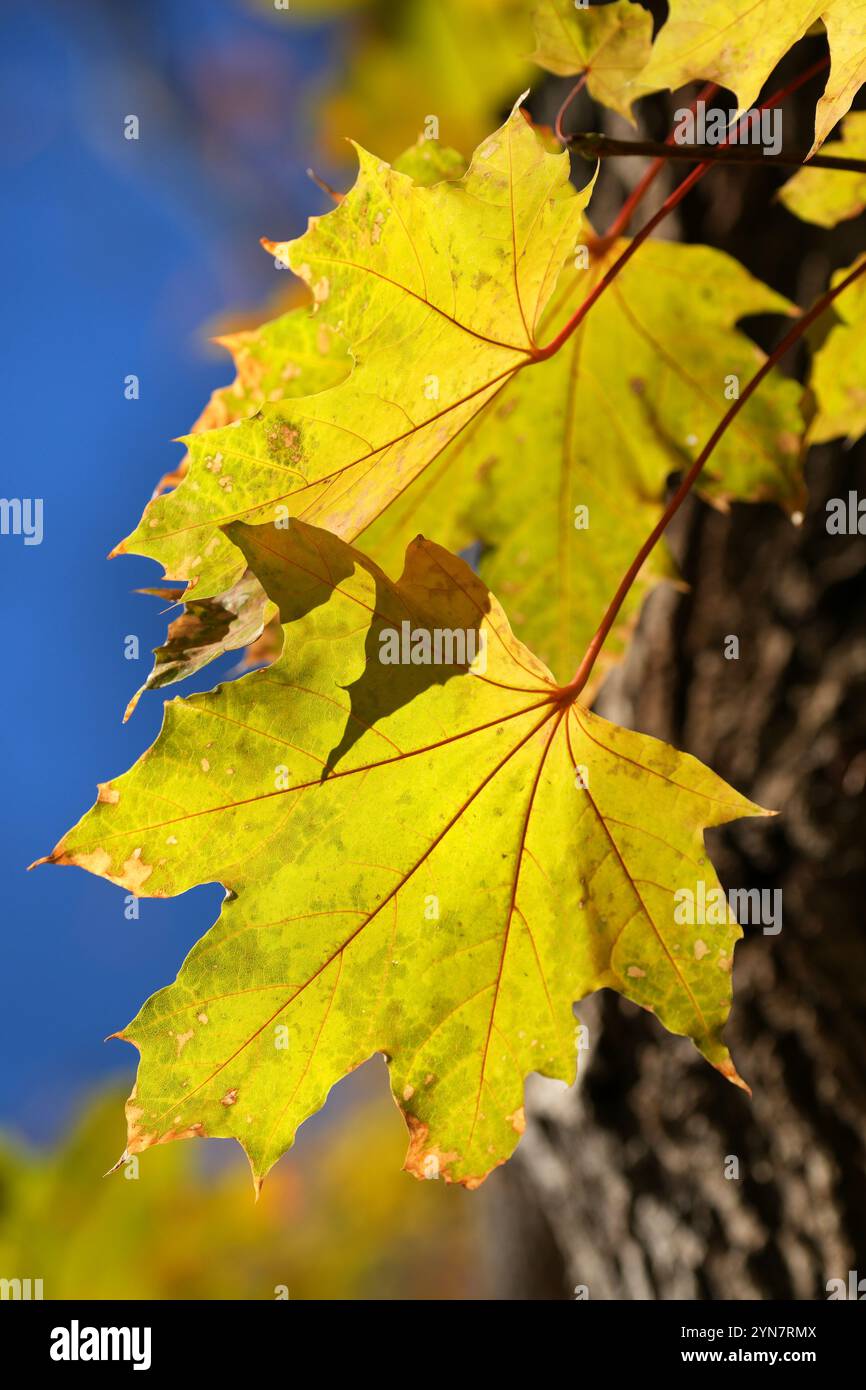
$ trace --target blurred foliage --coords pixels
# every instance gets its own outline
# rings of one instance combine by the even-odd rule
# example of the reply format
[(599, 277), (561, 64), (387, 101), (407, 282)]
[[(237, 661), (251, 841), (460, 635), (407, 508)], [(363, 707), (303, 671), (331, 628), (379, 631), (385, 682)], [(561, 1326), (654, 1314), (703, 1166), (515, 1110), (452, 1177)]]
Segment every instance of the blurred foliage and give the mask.
[(8, 1140), (0, 1141), (0, 1277), (43, 1278), (45, 1299), (275, 1299), (277, 1286), (286, 1285), (290, 1299), (412, 1299), (469, 1298), (483, 1294), (472, 1256), (474, 1215), (465, 1192), (436, 1183), (419, 1183), (400, 1171), (406, 1133), (380, 1076), (383, 1086), (357, 1102), (338, 1125), (323, 1128), (275, 1169), (256, 1204), (245, 1159), (236, 1163), (228, 1147), (187, 1142), (155, 1148), (140, 1161), (136, 1180), (123, 1168), (103, 1178), (100, 1168), (122, 1143), (122, 1100), (115, 1092), (101, 1094), (85, 1108), (72, 1134), (52, 1152), (29, 1151)]
[(254, 0), (257, 8), (286, 23), (340, 19), (342, 60), (328, 86), (318, 97), (310, 118), (329, 156), (348, 163), (352, 158), (347, 136), (389, 161), (416, 139), (430, 115), (439, 119), (441, 141), (463, 151), (472, 149), (489, 133), (537, 71), (528, 60), (533, 41), (528, 0), (292, 0), (290, 9), (276, 12), (272, 0)]
[(277, 21), (281, 21), (289, 10), (293, 16), (309, 20), (328, 19), (342, 15), (347, 12), (363, 9), (369, 0), (287, 0), (251, 0), (255, 8), (269, 14)]

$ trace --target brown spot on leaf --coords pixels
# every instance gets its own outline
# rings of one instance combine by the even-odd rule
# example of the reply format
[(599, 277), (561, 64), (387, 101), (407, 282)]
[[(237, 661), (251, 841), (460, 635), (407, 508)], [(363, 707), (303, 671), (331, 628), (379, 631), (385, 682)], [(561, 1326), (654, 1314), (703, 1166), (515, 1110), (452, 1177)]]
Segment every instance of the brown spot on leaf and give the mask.
[(447, 1182), (464, 1181), (452, 1177), (449, 1173), (449, 1166), (460, 1157), (456, 1152), (443, 1152), (434, 1144), (428, 1144), (429, 1126), (413, 1115), (404, 1112), (410, 1135), (410, 1142), (403, 1168), (421, 1181), (442, 1178)]
[(63, 852), (56, 856), (51, 855), (51, 862), (60, 864), (80, 867), (99, 876), (109, 877), (107, 871), (111, 864), (111, 857), (103, 848), (97, 848), (91, 851), (85, 851), (70, 854)]
[(751, 1097), (752, 1093), (751, 1088), (743, 1080), (739, 1075), (731, 1058), (728, 1057), (720, 1063), (716, 1064), (716, 1069), (727, 1079), (739, 1088), (743, 1090)]
[(142, 849), (138, 847), (122, 865), (121, 875), (117, 878), (106, 874), (105, 876), (125, 887), (129, 888), (134, 894), (138, 893), (153, 871), (153, 866), (144, 862), (141, 858)]
[(526, 1127), (525, 1108), (521, 1106), (512, 1114), (505, 1117), (518, 1134), (522, 1135), (525, 1131)]
[(173, 1128), (161, 1133), (152, 1130), (148, 1131), (140, 1124), (145, 1111), (135, 1103), (135, 1088), (126, 1105), (126, 1114), (128, 1130), (127, 1154), (131, 1155), (142, 1152), (152, 1146), (184, 1139), (206, 1137), (206, 1131), (200, 1121), (183, 1128)]

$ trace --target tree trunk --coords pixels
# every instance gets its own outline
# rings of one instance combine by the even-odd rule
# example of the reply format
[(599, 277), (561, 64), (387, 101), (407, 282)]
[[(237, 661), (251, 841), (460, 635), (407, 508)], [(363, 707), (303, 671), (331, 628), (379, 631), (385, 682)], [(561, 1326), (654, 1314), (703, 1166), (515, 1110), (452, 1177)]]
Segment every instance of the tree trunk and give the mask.
[[(723, 886), (782, 889), (783, 927), (777, 936), (749, 926), (734, 959), (735, 1002), (727, 1036), (739, 1070), (754, 1090), (751, 1100), (705, 1064), (689, 1042), (666, 1035), (654, 1018), (605, 990), (576, 1010), (591, 1039), (575, 1089), (539, 1080), (530, 1087), (530, 1126), (515, 1160), (495, 1178), (490, 1211), (504, 1256), (496, 1264), (501, 1297), (570, 1297), (583, 1285), (592, 1299), (825, 1298), (827, 1281), (866, 1264), (866, 1074), (866, 936), (862, 916), (866, 887), (863, 793), (866, 771), (866, 538), (827, 534), (825, 499), (866, 493), (866, 451), (817, 450), (809, 466), (810, 507), (802, 528), (769, 507), (735, 506), (728, 517), (695, 501), (672, 539), (691, 591), (658, 590), (648, 604), (629, 659), (603, 692), (598, 708), (607, 716), (688, 750), (754, 800), (781, 813), (776, 821), (745, 821), (707, 835)], [(739, 659), (725, 659), (725, 638), (739, 637)]]

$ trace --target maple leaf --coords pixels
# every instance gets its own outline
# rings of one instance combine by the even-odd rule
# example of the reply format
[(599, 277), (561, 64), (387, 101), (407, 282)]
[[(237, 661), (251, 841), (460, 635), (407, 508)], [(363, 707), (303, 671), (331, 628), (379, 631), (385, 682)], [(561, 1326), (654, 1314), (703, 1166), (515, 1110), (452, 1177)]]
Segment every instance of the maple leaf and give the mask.
[[(231, 352), (236, 372), (233, 382), (212, 392), (210, 400), (193, 428), (196, 433), (228, 425), (257, 413), (263, 405), (289, 398), (313, 395), (344, 380), (351, 371), (352, 359), (345, 341), (320, 317), (312, 316), (308, 287), (293, 279), (287, 298), (291, 301), (284, 312), (256, 328), (218, 335), (213, 341)], [(394, 161), (394, 169), (412, 178), (418, 186), (428, 186), (442, 179), (461, 177), (467, 168), (460, 153), (434, 140), (421, 138)], [(297, 303), (301, 289), (304, 299)]]
[[(866, 208), (866, 174), (843, 170), (814, 168), (807, 165), (800, 169), (778, 192), (777, 197), (789, 211), (802, 220), (827, 228), (860, 215)], [(844, 120), (839, 141), (828, 146), (827, 153), (837, 157), (863, 159), (866, 155), (866, 112), (851, 112)]]
[[(836, 300), (834, 307), (839, 320), (814, 354), (809, 384), (817, 397), (817, 412), (809, 427), (808, 440), (810, 444), (823, 443), (843, 435), (852, 444), (866, 432), (866, 281), (862, 278)], [(842, 282), (865, 257), (860, 255), (852, 265), (835, 272), (831, 279), (832, 287)]]
[[(721, 893), (703, 843), (704, 828), (762, 812), (693, 758), (592, 715), (513, 635), (495, 597), (464, 563), (421, 537), (409, 546), (400, 581), (392, 582), (366, 557), (328, 533), (294, 521), (289, 528), (235, 526), (231, 535), (292, 631), (276, 664), (204, 695), (168, 702), (160, 738), (127, 774), (101, 787), (98, 802), (50, 856), (52, 862), (79, 865), (137, 894), (160, 898), (215, 879), (228, 889), (220, 919), (189, 955), (175, 983), (153, 996), (123, 1033), (143, 1054), (129, 1111), (129, 1153), (180, 1137), (233, 1135), (248, 1153), (257, 1183), (292, 1142), (299, 1124), (322, 1105), (332, 1084), (377, 1051), (388, 1058), (392, 1088), (410, 1130), (409, 1171), (475, 1186), (512, 1152), (523, 1128), (523, 1080), (532, 1070), (571, 1083), (577, 1066), (572, 1002), (607, 986), (655, 1013), (668, 1030), (687, 1036), (726, 1077), (739, 1081), (721, 1034), (729, 1010), (732, 951), (740, 931), (726, 905), (716, 925), (682, 926), (675, 910), (680, 889)], [(431, 660), (385, 664), (395, 641)]]
[(671, 0), (668, 18), (656, 38), (648, 64), (636, 80), (636, 96), (663, 88), (676, 89), (696, 78), (709, 79), (735, 93), (740, 111), (752, 107), (766, 79), (788, 50), (820, 19), (826, 28), (831, 57), (831, 71), (817, 110), (813, 153), (848, 110), (859, 87), (866, 81), (866, 0), (720, 0)]
[(572, 0), (538, 0), (533, 15), (536, 43), (533, 61), (560, 77), (586, 72), (588, 90), (593, 98), (631, 120), (631, 108), (637, 93), (631, 89), (650, 58), (653, 23), (650, 13), (627, 0), (616, 0), (608, 5), (576, 8)]
[(197, 598), (214, 597), (235, 583), (243, 571), (242, 559), (219, 527), (235, 518), (253, 522), (295, 513), (351, 539), (377, 516), (538, 350), (534, 334), (567, 253), (580, 230), (589, 188), (579, 193), (570, 185), (568, 155), (550, 153), (516, 108), (507, 122), (477, 151), (465, 178), (422, 187), (360, 149), (358, 181), (342, 203), (296, 242), (272, 248), (299, 267), (320, 306), (334, 293), (340, 304), (338, 328), (348, 339), (356, 363), (349, 379), (308, 399), (265, 407), (256, 418), (187, 438), (191, 466), (177, 489), (149, 503), (138, 529), (114, 553), (131, 551), (163, 561), (168, 577), (194, 582)]
[[(418, 526), (452, 550), (483, 540), (482, 572), (512, 605), (517, 629), (563, 680), (570, 673), (629, 559), (652, 523), (669, 475), (689, 463), (714, 425), (729, 382), (750, 375), (764, 357), (733, 325), (751, 312), (791, 312), (791, 305), (721, 253), (664, 242), (641, 248), (642, 266), (628, 266), (559, 354), (543, 362), (476, 337), (438, 312), (429, 350), (415, 338), (407, 358), (404, 316), (431, 314), (412, 286), (423, 271), (393, 213), (387, 242), (381, 192), (394, 176), (365, 155), (359, 181), (336, 212), (316, 220), (301, 241), (278, 248), (319, 292), (320, 310), (342, 332), (360, 363), (341, 386), (307, 403), (269, 408), (253, 420), (190, 441), (194, 472), (178, 493), (151, 505), (128, 547), (164, 560), (174, 577), (200, 576), (192, 593), (209, 597), (239, 581), (244, 561), (216, 525), (236, 513), (237, 494), (252, 502), (246, 513), (273, 514), (275, 490), (284, 506), (352, 538), (363, 533), (365, 546), (385, 568), (399, 564), (407, 539)], [(476, 215), (476, 185), (490, 192), (482, 153), (465, 180), (421, 191), (397, 179), (398, 209), (445, 290), (458, 277), (473, 306), (465, 315), (477, 329), (488, 292), (517, 337), (524, 326), (513, 298), (501, 293), (490, 269), (512, 279), (513, 257), (491, 268), (490, 236), (511, 237), (509, 224), (483, 215), (484, 236), (460, 228), (468, 196)], [(733, 498), (774, 500), (794, 512), (804, 505), (797, 443), (802, 432), (798, 386), (774, 373), (722, 443), (704, 482), (703, 494), (721, 503)], [(521, 197), (528, 211), (549, 204), (566, 220), (568, 253), (585, 251), (592, 232), (580, 214), (587, 195), (569, 190), (567, 154), (548, 154), (543, 142), (516, 113), (503, 129), (522, 165)], [(307, 413), (325, 408), (340, 427), (304, 442), (326, 480), (319, 495), (300, 484), (298, 493), (285, 495), (285, 471), (275, 466), (281, 430), (298, 439)], [(550, 304), (538, 317), (538, 335), (548, 341), (628, 244), (622, 240), (584, 269), (567, 269)], [(674, 572), (663, 548), (653, 557), (626, 608), (626, 622), (652, 579)], [(462, 366), (469, 353), (494, 380), (467, 399)], [(418, 410), (425, 383), (436, 382), (441, 399), (422, 403), (432, 425), (409, 430), (403, 411)], [(532, 250), (551, 285), (566, 254), (561, 244), (539, 253)], [(396, 265), (397, 284), (383, 285), (377, 266), (381, 248)], [(334, 474), (337, 449), (362, 461)], [(589, 528), (576, 531), (576, 507), (589, 508)], [(502, 196), (514, 191), (511, 173), (497, 183)], [(622, 634), (614, 634), (605, 661), (621, 650)], [(527, 467), (527, 441), (536, 441), (535, 467)], [(452, 153), (434, 166), (456, 168)], [(355, 477), (348, 503), (339, 493)], [(229, 476), (230, 498), (218, 491)]]

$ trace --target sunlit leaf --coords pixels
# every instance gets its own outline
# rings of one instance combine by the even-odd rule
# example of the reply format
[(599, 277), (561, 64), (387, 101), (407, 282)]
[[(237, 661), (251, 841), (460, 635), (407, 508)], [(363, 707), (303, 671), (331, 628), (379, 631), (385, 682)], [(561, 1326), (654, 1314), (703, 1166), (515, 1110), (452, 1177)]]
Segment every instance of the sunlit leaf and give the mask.
[[(243, 558), (218, 528), (223, 522), (298, 514), (363, 543), (385, 568), (399, 566), (406, 542), (419, 527), (452, 550), (483, 542), (482, 573), (510, 605), (516, 629), (563, 681), (571, 673), (634, 551), (655, 520), (668, 476), (692, 461), (730, 399), (764, 358), (734, 325), (749, 313), (790, 311), (791, 305), (719, 252), (660, 242), (644, 247), (556, 357), (535, 361), (536, 343), (548, 341), (624, 249), (625, 241), (595, 254), (592, 230), (581, 215), (589, 192), (573, 193), (566, 154), (551, 154), (518, 113), (478, 154), (466, 178), (423, 189), (364, 154), (359, 180), (337, 210), (315, 221), (301, 241), (277, 247), (314, 288), (321, 320), (340, 330), (357, 360), (350, 378), (312, 399), (267, 406), (257, 418), (190, 439), (191, 475), (172, 495), (152, 503), (127, 547), (162, 560), (171, 576), (194, 581), (193, 596), (215, 597), (243, 576)], [(803, 506), (798, 386), (774, 373), (720, 446), (704, 481), (703, 494), (722, 503), (732, 498), (774, 500), (793, 512)], [(625, 611), (626, 622), (652, 579), (673, 572), (662, 548), (647, 567)], [(612, 660), (622, 643), (616, 634), (605, 656)], [(544, 308), (565, 260), (557, 294)]]
[(118, 548), (160, 559), (171, 578), (194, 581), (197, 597), (211, 597), (230, 587), (243, 571), (243, 560), (219, 528), (234, 519), (257, 521), (295, 514), (351, 538), (360, 533), (427, 467), (516, 371), (534, 360), (538, 324), (568, 250), (578, 236), (589, 191), (578, 194), (568, 180), (568, 156), (550, 154), (517, 110), (478, 151), (465, 178), (423, 187), (361, 150), (358, 181), (337, 209), (312, 222), (305, 237), (273, 248), (310, 284), (318, 307), (333, 297), (339, 308), (332, 326), (346, 336), (356, 361), (349, 379), (313, 397), (265, 407), (257, 418), (189, 437), (190, 470), (178, 488), (148, 505), (137, 532)]
[(410, 545), (398, 583), (330, 534), (295, 522), (287, 529), (234, 527), (233, 537), (289, 627), (279, 661), (210, 694), (170, 702), (158, 742), (129, 773), (102, 786), (98, 803), (50, 856), (53, 862), (79, 865), (143, 896), (162, 897), (217, 879), (229, 890), (219, 921), (189, 955), (175, 983), (154, 995), (122, 1035), (143, 1053), (137, 1087), (128, 1107), (130, 1153), (177, 1138), (222, 1135), (239, 1139), (259, 1180), (292, 1142), (299, 1124), (322, 1105), (332, 1085), (376, 1051), (389, 1058), (392, 1089), (411, 1132), (407, 1166), (413, 1173), (474, 1186), (511, 1153), (523, 1128), (523, 1079), (532, 1070), (571, 1082), (577, 1064), (572, 1002), (607, 986), (655, 1013), (668, 1030), (686, 1035), (727, 1078), (738, 1079), (721, 1034), (729, 1009), (732, 950), (740, 931), (728, 910), (696, 929), (677, 920), (680, 888), (719, 890), (702, 841), (704, 828), (762, 812), (689, 756), (599, 718), (554, 684), (547, 669), (513, 636), (497, 600), (463, 562), (422, 538)]

